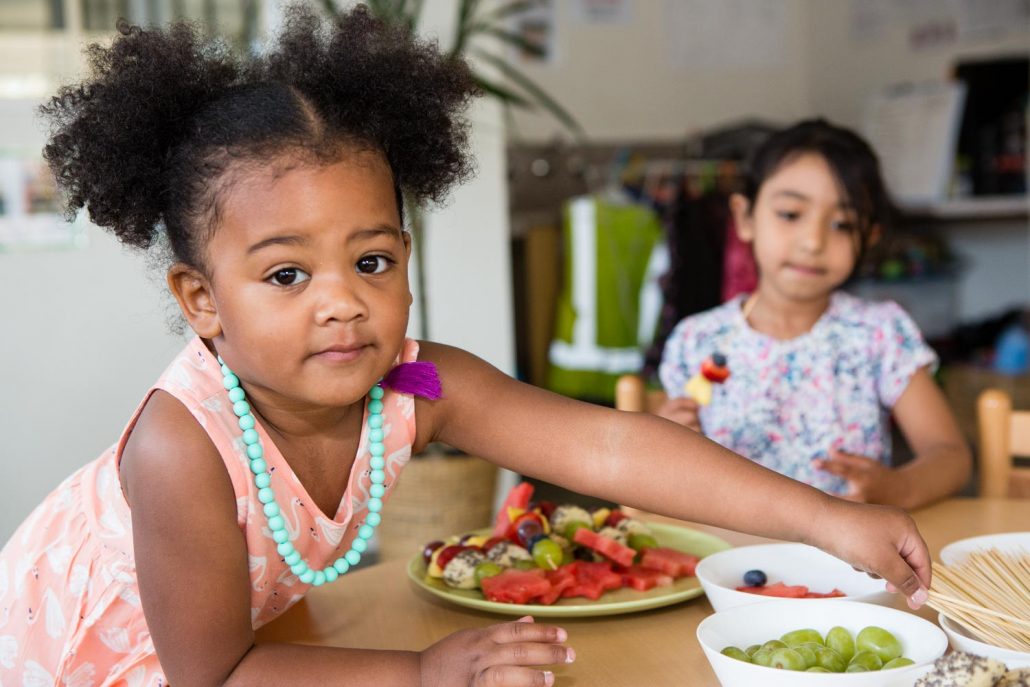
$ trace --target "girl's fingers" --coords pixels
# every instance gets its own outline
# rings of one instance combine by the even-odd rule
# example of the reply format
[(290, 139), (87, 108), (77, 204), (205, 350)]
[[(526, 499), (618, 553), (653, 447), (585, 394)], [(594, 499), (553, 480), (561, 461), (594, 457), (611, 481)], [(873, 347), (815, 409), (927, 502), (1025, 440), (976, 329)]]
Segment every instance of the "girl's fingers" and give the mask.
[(554, 683), (554, 674), (550, 671), (543, 671), (517, 666), (498, 665), (485, 669), (477, 675), (473, 684), (479, 687), (551, 687)]
[(562, 628), (556, 626), (536, 623), (529, 619), (521, 619), (517, 621), (493, 626), (489, 633), (490, 639), (499, 644), (535, 642), (552, 643), (558, 643), (566, 641), (568, 637), (567, 632)]
[(496, 650), (500, 652), (498, 663), (520, 666), (535, 666), (571, 663), (575, 660), (575, 652), (572, 648), (559, 644), (551, 644), (535, 642), (520, 642), (501, 645)]

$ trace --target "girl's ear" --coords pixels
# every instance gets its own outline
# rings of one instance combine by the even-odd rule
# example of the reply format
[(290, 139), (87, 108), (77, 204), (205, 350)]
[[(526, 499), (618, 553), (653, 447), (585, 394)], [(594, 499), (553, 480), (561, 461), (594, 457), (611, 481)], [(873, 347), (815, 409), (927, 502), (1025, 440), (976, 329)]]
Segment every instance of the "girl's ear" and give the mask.
[(176, 263), (168, 270), (167, 283), (177, 301), (184, 316), (195, 333), (202, 338), (211, 339), (221, 334), (221, 325), (213, 297), (210, 283), (199, 271), (182, 263)]
[[(402, 239), (404, 244), (405, 256), (405, 260), (406, 266), (410, 264), (412, 249), (412, 235), (407, 231), (402, 231)], [(413, 305), (414, 301), (413, 293), (411, 291), (409, 282), (408, 297), (408, 304), (409, 308)], [(418, 265), (419, 269), (421, 269), (423, 265)]]
[(748, 243), (752, 242), (754, 238), (754, 224), (749, 201), (745, 196), (739, 193), (733, 193), (730, 198), (730, 209), (733, 217), (736, 232), (741, 241)]
[(877, 223), (871, 227), (867, 244), (867, 249), (875, 246), (883, 239), (883, 229), (881, 224)]

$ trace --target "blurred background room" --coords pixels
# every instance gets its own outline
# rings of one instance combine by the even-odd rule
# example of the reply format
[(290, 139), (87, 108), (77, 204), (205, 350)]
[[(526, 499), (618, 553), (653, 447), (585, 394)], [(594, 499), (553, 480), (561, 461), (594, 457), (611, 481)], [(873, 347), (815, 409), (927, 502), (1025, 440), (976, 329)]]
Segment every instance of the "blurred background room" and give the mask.
[[(767, 133), (800, 119), (820, 116), (864, 134), (876, 149), (901, 219), (846, 288), (866, 298), (896, 300), (909, 311), (942, 360), (938, 377), (971, 445), (976, 445), (975, 398), (989, 386), (1009, 391), (1017, 407), (1030, 407), (1026, 305), (1030, 299), (1027, 133), (1030, 62), (1030, 0), (381, 0), (370, 3), (381, 16), (408, 24), (471, 61), (485, 95), (470, 112), (478, 175), (442, 205), (414, 215), (416, 254), (411, 335), (464, 347), (528, 383), (597, 403), (613, 405), (616, 378), (629, 372), (652, 376), (671, 324), (754, 287), (754, 267), (747, 250), (730, 232), (727, 196), (739, 187), (742, 162)], [(60, 86), (83, 72), (85, 44), (109, 39), (119, 16), (144, 26), (182, 19), (199, 22), (239, 50), (257, 50), (282, 17), (280, 0), (0, 0), (0, 459), (6, 484), (0, 489), (0, 539), (5, 540), (38, 501), (66, 476), (107, 447), (184, 338), (159, 267), (122, 248), (82, 217), (67, 223), (39, 152), (46, 137), (34, 110)], [(439, 484), (420, 496), (450, 503), (458, 523), (423, 523), (428, 532), (455, 531), (487, 522), (491, 500), (469, 499), (469, 493), (501, 493), (513, 480), (442, 447), (412, 482)], [(569, 217), (572, 203), (586, 195), (604, 203), (619, 220), (586, 242)], [(417, 503), (407, 508), (399, 489), (392, 524), (407, 529), (425, 512)], [(341, 0), (307, 0), (328, 12), (349, 5)], [(481, 489), (457, 488), (468, 479), (483, 480)]]

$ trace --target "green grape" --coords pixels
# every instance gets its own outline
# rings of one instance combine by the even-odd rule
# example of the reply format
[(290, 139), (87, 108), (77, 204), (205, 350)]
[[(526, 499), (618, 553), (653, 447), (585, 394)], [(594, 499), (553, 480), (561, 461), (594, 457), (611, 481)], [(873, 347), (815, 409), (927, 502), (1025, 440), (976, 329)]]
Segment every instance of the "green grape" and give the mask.
[(813, 666), (806, 669), (805, 672), (824, 673), (828, 673), (833, 672), (827, 669), (820, 666)]
[(790, 647), (809, 642), (815, 643), (820, 645), (824, 644), (822, 635), (817, 631), (813, 629), (801, 629), (789, 632), (781, 636), (780, 640)]
[(485, 561), (478, 564), (474, 569), (474, 573), (477, 584), (481, 583), (483, 579), (494, 576), (502, 572), (503, 568), (497, 564), (491, 561)]
[(845, 669), (845, 673), (870, 672), (869, 669), (862, 665), (858, 664), (849, 664), (847, 668)]
[(751, 655), (751, 662), (757, 665), (766, 666), (770, 666), (772, 653), (771, 651), (764, 649), (760, 649)]
[(817, 664), (817, 658), (815, 650), (811, 646), (812, 643), (797, 645), (790, 647), (800, 655), (801, 655), (804, 661), (804, 666), (806, 669)]
[(536, 541), (532, 549), (532, 556), (538, 567), (546, 569), (554, 570), (562, 563), (563, 557), (563, 553), (560, 546), (552, 539), (546, 537)]
[(515, 569), (522, 570), (534, 570), (538, 567), (534, 561), (525, 559), (518, 559), (514, 561), (513, 566)]
[(824, 668), (830, 672), (839, 673), (844, 672), (847, 666), (847, 662), (841, 657), (839, 653), (832, 649), (827, 647), (823, 647), (816, 651), (816, 661), (818, 666)]
[[(866, 651), (861, 651), (853, 657), (848, 666), (845, 672), (877, 671), (881, 669), (883, 662), (877, 654)], [(858, 668), (852, 671), (853, 666)]]
[(781, 648), (787, 648), (786, 644), (779, 640), (773, 640), (766, 641), (762, 646), (762, 648), (771, 652)]
[(750, 663), (751, 659), (744, 651), (735, 646), (731, 646), (723, 649), (720, 653), (734, 659)]
[(574, 541), (575, 534), (578, 529), (585, 528), (589, 530), (593, 529), (589, 523), (577, 520), (568, 523), (565, 527), (563, 534), (570, 542)]
[(637, 551), (639, 551), (645, 548), (658, 548), (658, 541), (652, 535), (641, 533), (633, 533), (628, 538), (628, 543), (629, 547)]
[(883, 665), (882, 670), (886, 670), (891, 669), (914, 665), (914, 662), (910, 659), (903, 657), (899, 657), (889, 661)]
[(869, 652), (878, 656), (882, 662), (887, 662), (902, 655), (902, 648), (900, 642), (889, 632), (882, 628), (874, 626), (868, 626), (861, 630), (856, 639), (856, 647), (859, 652)]
[(761, 650), (761, 645), (755, 644), (748, 647), (745, 651), (749, 657), (754, 655), (760, 648)]
[(780, 669), (798, 671), (802, 671), (807, 667), (804, 658), (798, 652), (791, 648), (780, 648), (772, 652), (770, 663), (770, 667)]
[(830, 629), (826, 634), (825, 643), (827, 647), (836, 651), (845, 663), (849, 662), (853, 657), (855, 653), (855, 643), (850, 632), (847, 629), (837, 626)]

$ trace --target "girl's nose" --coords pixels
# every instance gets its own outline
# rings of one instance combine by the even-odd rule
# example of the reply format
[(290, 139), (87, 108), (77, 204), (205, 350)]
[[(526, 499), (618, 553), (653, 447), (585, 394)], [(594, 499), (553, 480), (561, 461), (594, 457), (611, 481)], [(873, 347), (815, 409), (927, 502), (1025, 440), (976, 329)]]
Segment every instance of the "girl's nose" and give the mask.
[(809, 253), (818, 253), (822, 251), (826, 244), (828, 229), (819, 222), (809, 222), (803, 229), (800, 243), (803, 250)]
[(365, 318), (368, 314), (366, 303), (345, 276), (323, 277), (322, 281), (317, 287), (315, 297), (315, 320), (318, 325), (325, 325), (334, 321), (343, 322), (348, 322)]

